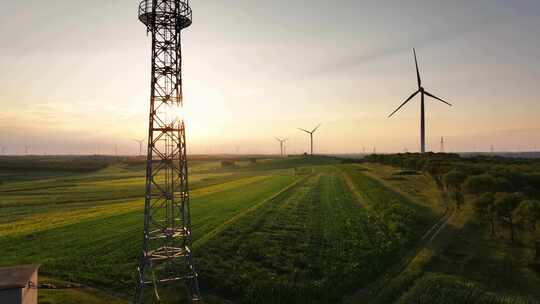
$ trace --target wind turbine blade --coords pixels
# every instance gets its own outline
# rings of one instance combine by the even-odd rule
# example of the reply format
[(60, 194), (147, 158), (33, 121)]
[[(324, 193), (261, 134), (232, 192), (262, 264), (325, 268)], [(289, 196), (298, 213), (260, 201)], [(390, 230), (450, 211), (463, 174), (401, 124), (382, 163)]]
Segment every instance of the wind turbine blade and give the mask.
[(311, 133), (313, 133), (323, 124), (320, 124), (312, 130)]
[(298, 128), (298, 129), (307, 133), (312, 133), (310, 131), (300, 128)]
[(417, 77), (418, 88), (422, 87), (421, 86), (421, 79), (420, 77), (418, 65), (416, 53), (414, 47), (413, 50), (415, 62)]
[(425, 94), (444, 103), (450, 106), (451, 106), (453, 105), (440, 98), (435, 96), (430, 93), (426, 91), (424, 91)]
[(408, 102), (417, 94), (418, 94), (419, 91), (418, 90), (416, 91), (408, 98), (393, 112), (387, 117), (389, 118), (391, 117), (398, 111)]

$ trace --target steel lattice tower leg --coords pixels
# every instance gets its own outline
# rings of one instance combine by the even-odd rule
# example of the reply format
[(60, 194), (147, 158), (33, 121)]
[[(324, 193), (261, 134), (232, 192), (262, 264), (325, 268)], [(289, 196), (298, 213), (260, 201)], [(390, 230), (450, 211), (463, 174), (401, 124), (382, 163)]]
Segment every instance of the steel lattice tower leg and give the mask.
[(171, 295), (178, 295), (178, 283), (184, 281), (189, 302), (200, 302), (200, 295), (197, 273), (194, 266), (191, 248), (191, 231), (186, 150), (185, 123), (179, 112), (182, 107), (181, 49), (181, 30), (191, 25), (191, 9), (187, 0), (143, 0), (139, 7), (139, 20), (145, 24), (152, 38), (151, 90), (147, 158), (145, 206), (144, 215), (144, 235), (139, 270), (139, 281), (136, 296), (136, 303), (158, 302)]

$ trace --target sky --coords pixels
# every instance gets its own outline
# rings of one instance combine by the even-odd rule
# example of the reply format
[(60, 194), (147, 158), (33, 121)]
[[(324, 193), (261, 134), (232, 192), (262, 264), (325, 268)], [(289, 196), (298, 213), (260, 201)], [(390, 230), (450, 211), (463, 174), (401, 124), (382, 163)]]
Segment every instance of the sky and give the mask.
[[(354, 0), (312, 1), (192, 0), (193, 24), (182, 33), (183, 85), (189, 153), (279, 153), (279, 144), (273, 137), (288, 138), (287, 153), (301, 153), (309, 150), (309, 136), (296, 128), (311, 129), (322, 123), (315, 136), (315, 152), (320, 153), (390, 152), (419, 151), (419, 99), (413, 100), (389, 120), (387, 116), (417, 88), (412, 47), (416, 48), (424, 88), (452, 103), (452, 108), (431, 99), (426, 104), (428, 150), (440, 151), (440, 138), (444, 136), (446, 152), (471, 151), (520, 151), (540, 148), (540, 2), (536, 0), (460, 0), (360, 1)], [(132, 139), (143, 139), (147, 133), (150, 83), (150, 38), (137, 18), (138, 0), (36, 0), (14, 1), (0, 0), (4, 14), (0, 21), (0, 141), (7, 154), (23, 154), (27, 144), (31, 154), (84, 154), (107, 153), (138, 154), (138, 143)]]

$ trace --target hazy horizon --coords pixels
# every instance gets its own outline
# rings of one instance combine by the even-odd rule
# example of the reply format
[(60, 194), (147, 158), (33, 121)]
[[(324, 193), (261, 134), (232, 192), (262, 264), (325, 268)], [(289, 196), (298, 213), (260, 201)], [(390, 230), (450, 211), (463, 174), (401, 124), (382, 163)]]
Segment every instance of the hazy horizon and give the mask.
[[(271, 1), (262, 3), (248, 0), (212, 1), (192, 0), (194, 22), (183, 34), (183, 78), (189, 152), (195, 154), (237, 153), (276, 154), (280, 148), (273, 136), (289, 139), (288, 152), (298, 154), (308, 150), (309, 138), (296, 128), (311, 128), (323, 123), (315, 138), (315, 153), (362, 153), (364, 146), (367, 151), (388, 152), (419, 151), (419, 100), (415, 99), (391, 119), (386, 116), (416, 89), (412, 48), (416, 47), (423, 83), (427, 90), (453, 103), (452, 109), (438, 102), (427, 102), (427, 150), (438, 151), (440, 138), (445, 137), (445, 151), (489, 151), (492, 145), (496, 151), (535, 151), (540, 144), (539, 102), (540, 56), (540, 2), (532, 0), (506, 1), (382, 1), (361, 4), (357, 1)], [(5, 146), (7, 154), (24, 154), (24, 145), (31, 145), (30, 154), (113, 154), (117, 144), (119, 154), (137, 154), (139, 145), (132, 138), (144, 138), (147, 133), (150, 63), (150, 38), (145, 36), (145, 28), (137, 19), (138, 0), (105, 1), (57, 0), (50, 1), (28, 0), (24, 1), (1, 1), (5, 15), (0, 21), (0, 107), (0, 145)]]

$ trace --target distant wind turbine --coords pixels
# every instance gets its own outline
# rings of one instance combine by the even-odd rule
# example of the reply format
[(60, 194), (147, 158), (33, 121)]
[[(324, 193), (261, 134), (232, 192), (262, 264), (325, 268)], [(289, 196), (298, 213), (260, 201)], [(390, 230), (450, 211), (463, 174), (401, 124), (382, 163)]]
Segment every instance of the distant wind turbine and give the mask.
[(29, 151), (31, 147), (30, 145), (25, 145), (24, 149), (25, 147), (25, 155), (28, 155), (29, 153)]
[(280, 143), (280, 153), (281, 157), (284, 157), (284, 145), (288, 139), (281, 139), (277, 137), (274, 138)]
[(2, 145), (1, 147), (0, 145), (1, 149), (1, 155), (5, 155), (6, 151), (6, 147)]
[(445, 137), (441, 137), (440, 144), (440, 151), (441, 153), (445, 153), (444, 138)]
[(298, 129), (307, 133), (310, 135), (311, 150), (311, 154), (312, 156), (314, 155), (313, 150), (313, 135), (316, 131), (321, 125), (320, 123), (317, 127), (315, 127), (312, 131), (304, 130), (306, 129), (298, 128)]
[(144, 139), (131, 139), (134, 141), (139, 143), (139, 156), (143, 155), (142, 154), (142, 148), (143, 144), (146, 139), (147, 138), (142, 138)]
[(421, 133), (420, 137), (421, 137), (420, 149), (421, 153), (425, 153), (425, 114), (424, 95), (431, 97), (440, 101), (450, 106), (452, 106), (451, 104), (436, 96), (430, 93), (423, 88), (421, 84), (421, 81), (415, 49), (413, 48), (417, 76), (418, 90), (416, 91), (408, 98), (393, 112), (388, 116), (390, 118), (414, 97), (419, 93), (421, 94), (421, 119), (420, 123)]

